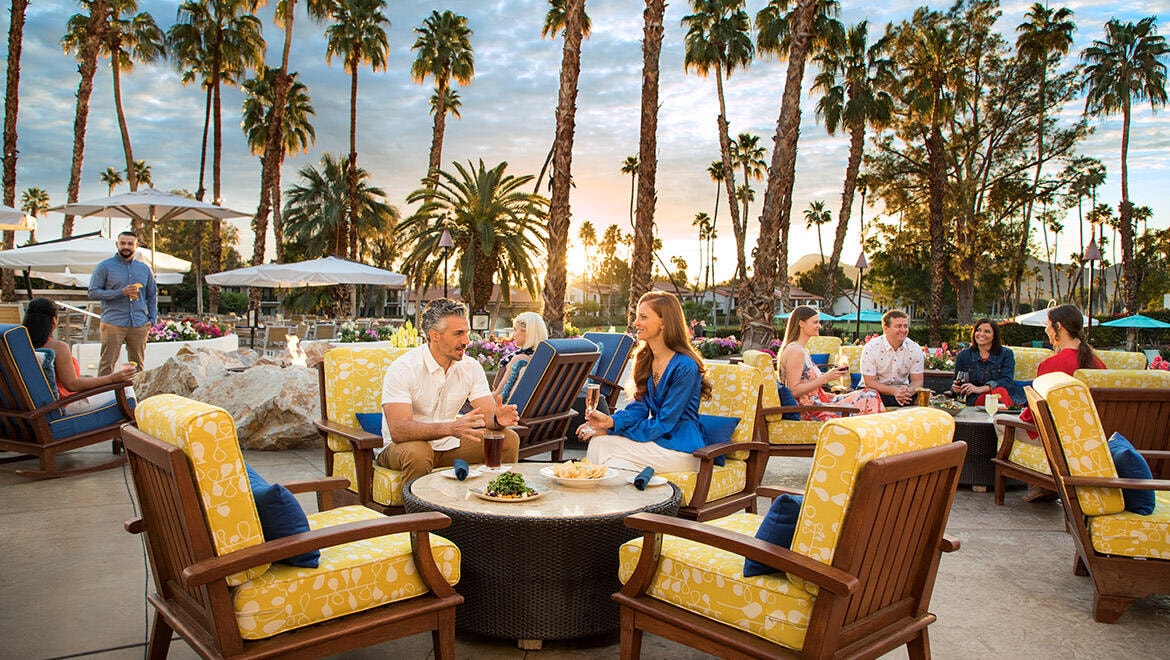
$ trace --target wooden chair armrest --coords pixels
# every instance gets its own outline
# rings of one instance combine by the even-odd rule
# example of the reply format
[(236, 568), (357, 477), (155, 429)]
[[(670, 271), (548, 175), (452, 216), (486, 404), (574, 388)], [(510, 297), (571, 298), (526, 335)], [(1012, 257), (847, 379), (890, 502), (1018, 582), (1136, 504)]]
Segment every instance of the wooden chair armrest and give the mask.
[(450, 526), (450, 518), (438, 512), (427, 512), (386, 517), (343, 524), (309, 531), (256, 545), (221, 556), (203, 560), (185, 568), (182, 573), (185, 586), (190, 587), (200, 586), (259, 565), (273, 562), (309, 551), (396, 533), (428, 531), (444, 528)]
[(119, 395), (119, 400), (125, 399), (124, 390), (129, 387), (131, 383), (119, 382), (98, 387), (75, 393), (67, 397), (61, 398), (30, 411), (15, 410), (11, 409), (0, 411), (0, 418), (12, 418), (26, 420), (32, 420), (46, 415), (50, 412), (60, 409), (71, 403), (83, 400), (93, 395), (112, 390), (123, 390)]
[(954, 552), (960, 549), (961, 544), (960, 539), (944, 534), (940, 542), (940, 547), (941, 551), (947, 553)]
[(1034, 423), (1024, 421), (1015, 416), (995, 416), (995, 423), (1006, 428), (1013, 428), (1036, 432), (1037, 429)]
[(738, 451), (745, 450), (751, 452), (757, 451), (762, 452), (766, 452), (770, 449), (768, 443), (754, 442), (726, 442), (711, 445), (707, 445), (694, 451), (692, 455), (701, 460), (713, 459), (717, 457), (729, 454)]
[(1163, 450), (1143, 449), (1138, 451), (1147, 461), (1163, 459), (1170, 459), (1170, 450)]
[(528, 427), (543, 423), (546, 423), (563, 419), (570, 419), (576, 416), (577, 412), (571, 409), (569, 410), (553, 414), (536, 417), (528, 417), (519, 419), (519, 424), (509, 427), (514, 429), (518, 427)]
[(1170, 480), (1147, 479), (1129, 479), (1102, 477), (1076, 477), (1070, 476), (1061, 478), (1066, 485), (1086, 487), (1121, 488), (1141, 490), (1170, 491)]
[(140, 517), (135, 517), (125, 521), (124, 528), (128, 533), (135, 534), (141, 534), (145, 529), (144, 520)]
[(622, 387), (619, 383), (601, 376), (591, 374), (587, 376), (587, 380), (593, 381), (603, 385), (606, 385), (618, 389), (622, 389)]
[(347, 440), (355, 450), (361, 449), (372, 450), (383, 446), (382, 436), (368, 433), (364, 430), (330, 420), (319, 419), (314, 422), (315, 427), (323, 434), (336, 434)]
[(792, 488), (773, 486), (761, 486), (756, 489), (757, 496), (774, 500), (781, 495), (785, 494), (792, 495), (803, 495), (804, 491)]
[(350, 483), (349, 479), (342, 477), (322, 477), (322, 478), (310, 480), (299, 480), (282, 483), (283, 486), (292, 493), (324, 492), (328, 491), (345, 489), (349, 487)]
[(624, 522), (627, 527), (645, 532), (647, 537), (643, 544), (643, 554), (651, 545), (654, 535), (668, 534), (718, 548), (762, 563), (807, 580), (839, 596), (848, 596), (860, 586), (859, 578), (837, 568), (823, 564), (785, 548), (742, 534), (710, 525), (673, 517), (647, 513), (639, 513), (627, 517)]

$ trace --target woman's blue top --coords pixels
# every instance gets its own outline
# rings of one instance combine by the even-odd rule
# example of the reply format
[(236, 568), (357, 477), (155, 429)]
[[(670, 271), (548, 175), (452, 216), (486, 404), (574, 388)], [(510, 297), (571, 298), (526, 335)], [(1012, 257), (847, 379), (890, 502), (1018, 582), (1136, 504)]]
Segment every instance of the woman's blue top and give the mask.
[[(966, 371), (969, 376), (969, 382), (976, 385), (988, 385), (993, 389), (1000, 386), (1008, 391), (1014, 405), (1026, 405), (1027, 401), (1021, 385), (1014, 380), (1015, 361), (1012, 350), (1002, 346), (999, 353), (990, 352), (987, 360), (982, 360), (977, 347), (971, 346), (960, 351), (956, 358), (955, 372)], [(979, 395), (969, 395), (966, 401), (967, 405), (973, 405)]]
[(651, 375), (648, 380), (645, 398), (633, 400), (612, 416), (614, 424), (612, 433), (639, 442), (654, 442), (665, 448), (690, 454), (705, 445), (699, 421), (699, 412), (702, 378), (698, 365), (690, 356), (675, 352), (656, 386)]

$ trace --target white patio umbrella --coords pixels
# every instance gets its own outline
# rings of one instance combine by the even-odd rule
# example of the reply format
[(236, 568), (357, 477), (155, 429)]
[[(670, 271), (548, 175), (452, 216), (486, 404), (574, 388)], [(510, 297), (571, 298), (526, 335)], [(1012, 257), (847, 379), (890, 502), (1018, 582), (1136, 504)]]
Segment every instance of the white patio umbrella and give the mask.
[[(242, 286), (276, 288), (285, 288), (350, 284), (365, 284), (404, 288), (406, 279), (404, 275), (345, 259), (330, 256), (324, 258), (288, 264), (275, 263), (249, 267), (208, 275), (205, 279), (210, 283), (225, 286)], [(356, 289), (351, 292), (351, 309), (356, 310)]]
[[(99, 263), (117, 253), (116, 241), (96, 235), (87, 235), (74, 238), (41, 243), (9, 250), (0, 251), (0, 267), (31, 272), (45, 279), (44, 275), (53, 273), (61, 275), (68, 273), (70, 277), (91, 274)], [(156, 253), (146, 248), (139, 247), (134, 258), (148, 264), (153, 261), (156, 279), (160, 283), (168, 283), (161, 278), (165, 274), (177, 274), (180, 282), (183, 274), (191, 269), (191, 262), (163, 253)]]
[[(1014, 317), (1014, 322), (1023, 325), (1029, 326), (1042, 327), (1046, 325), (1048, 316), (1049, 308), (1041, 309)], [(1090, 322), (1088, 317), (1083, 316), (1083, 323), (1087, 326)], [(1099, 325), (1098, 321), (1094, 319), (1091, 324), (1094, 326)]]
[(4, 205), (0, 205), (0, 230), (11, 231), (36, 231), (36, 218), (18, 209)]
[[(64, 273), (52, 272), (30, 271), (27, 276), (41, 279), (65, 286), (88, 289), (92, 273), (74, 273), (67, 267)], [(155, 274), (156, 283), (162, 285), (169, 285), (180, 284), (184, 277), (183, 273), (175, 273), (166, 272)]]
[[(200, 220), (244, 217), (251, 214), (236, 211), (179, 195), (148, 188), (148, 189), (54, 207), (48, 210), (73, 215), (123, 217), (156, 222), (169, 220), (190, 219)], [(202, 314), (202, 287), (197, 285), (197, 311)], [(196, 264), (197, 283), (201, 278), (201, 266)], [(151, 249), (155, 246), (152, 228)]]

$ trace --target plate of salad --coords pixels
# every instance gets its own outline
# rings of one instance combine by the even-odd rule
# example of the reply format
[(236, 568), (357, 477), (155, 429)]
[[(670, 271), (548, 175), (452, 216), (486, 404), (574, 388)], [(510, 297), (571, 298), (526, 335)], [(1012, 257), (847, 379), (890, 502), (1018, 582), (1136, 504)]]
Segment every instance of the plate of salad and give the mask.
[(523, 476), (515, 472), (507, 471), (494, 478), (482, 488), (468, 488), (469, 492), (482, 499), (497, 502), (524, 502), (536, 499), (546, 494), (547, 490), (526, 483)]

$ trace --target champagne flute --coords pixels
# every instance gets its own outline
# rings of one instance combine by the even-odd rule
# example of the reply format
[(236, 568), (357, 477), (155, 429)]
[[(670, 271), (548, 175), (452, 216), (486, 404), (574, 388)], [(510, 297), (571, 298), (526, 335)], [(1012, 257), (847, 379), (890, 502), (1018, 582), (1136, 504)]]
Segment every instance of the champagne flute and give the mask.
[(596, 383), (590, 383), (586, 385), (585, 405), (586, 417), (587, 417), (593, 412), (594, 412), (600, 399), (600, 385)]

